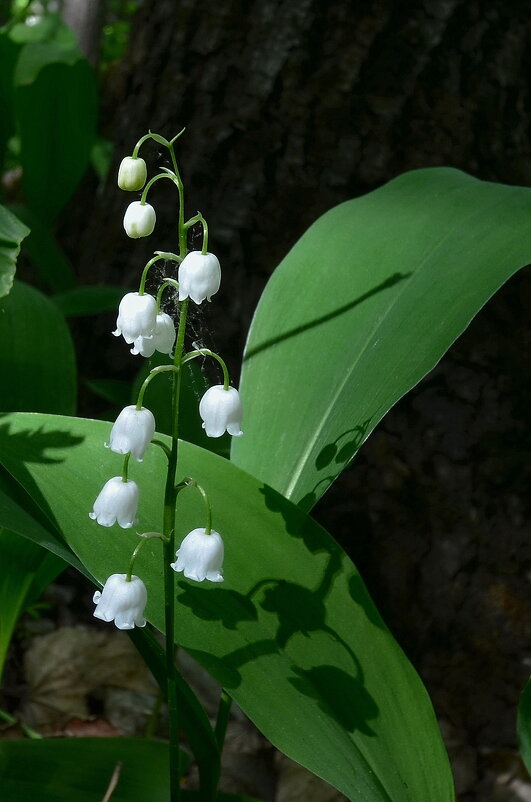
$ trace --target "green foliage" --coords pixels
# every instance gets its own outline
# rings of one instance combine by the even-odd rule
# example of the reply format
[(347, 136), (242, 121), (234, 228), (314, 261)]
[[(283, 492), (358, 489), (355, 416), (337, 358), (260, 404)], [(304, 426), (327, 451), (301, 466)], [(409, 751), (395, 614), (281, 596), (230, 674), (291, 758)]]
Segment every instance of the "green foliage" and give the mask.
[(482, 306), (514, 272), (531, 261), (531, 190), (482, 182), (454, 169), (436, 168), (407, 173), (370, 194), (340, 205), (323, 216), (307, 231), (275, 271), (264, 292), (254, 317), (245, 350), (241, 392), (246, 411), (245, 436), (232, 442), (232, 460), (276, 489), (308, 511), (350, 461), (385, 413), (433, 367)]
[(35, 543), (8, 530), (0, 529), (0, 565), (9, 567), (8, 571), (3, 572), (0, 584), (0, 609), (2, 613), (0, 621), (0, 679), (2, 674), (9, 645), (19, 617), (28, 606), (37, 600), (47, 586), (65, 567), (64, 561)]
[(531, 678), (526, 684), (521, 694), (518, 709), (517, 726), (518, 740), (520, 752), (523, 760), (529, 773), (531, 774)]
[[(212, 503), (215, 527), (222, 532), (230, 558), (223, 587), (202, 587), (178, 578), (176, 640), (224, 686), (272, 742), (354, 799), (369, 802), (418, 800), (440, 802), (453, 799), (448, 764), (428, 697), (415, 673), (382, 622), (353, 564), (326, 532), (283, 497), (223, 459), (187, 443), (181, 443), (180, 468), (183, 475), (200, 476)], [(123, 571), (137, 539), (133, 531), (109, 532), (87, 518), (95, 497), (110, 474), (120, 472), (121, 459), (102, 450), (110, 427), (97, 421), (17, 414), (2, 420), (0, 451), (2, 462), (18, 483), (28, 490), (50, 524), (61, 533), (94, 577), (103, 582), (110, 573)], [(163, 497), (164, 454), (152, 447), (141, 466), (131, 466), (130, 476), (139, 482), (142, 497), (138, 532), (158, 526)], [(159, 630), (163, 630), (163, 598), (159, 543), (151, 540), (140, 554), (134, 570), (145, 580), (149, 595), (147, 615)], [(203, 510), (193, 493), (179, 500), (179, 537), (202, 522)]]
[[(2, 779), (2, 802), (66, 802), (101, 802), (117, 767), (119, 771), (119, 781), (112, 797), (113, 802), (138, 802), (144, 800), (151, 802), (168, 802), (168, 753), (167, 744), (152, 740), (141, 740), (126, 738), (55, 738), (48, 740), (0, 740), (0, 775)], [(186, 757), (183, 752), (182, 766), (186, 767)]]
[(24, 225), (12, 214), (4, 207), (0, 205), (0, 298), (6, 295), (10, 292), (12, 286), (15, 273), (17, 259), (22, 241), (29, 233), (28, 228)]
[(69, 331), (63, 317), (55, 305), (37, 290), (20, 282), (16, 282), (10, 294), (0, 301), (0, 370), (5, 379), (0, 396), (0, 411), (18, 410), (47, 411), (72, 415), (76, 406), (76, 371), (74, 350)]
[(36, 55), (34, 44), (29, 51), (35, 60), (24, 59), (29, 46), (23, 48), (15, 75), (15, 107), (19, 128), (25, 197), (29, 207), (44, 221), (53, 222), (75, 189), (88, 166), (94, 141), (97, 110), (97, 95), (95, 77), (91, 66), (72, 49), (48, 48)]
[(28, 256), (42, 280), (51, 290), (61, 294), (67, 294), (70, 288), (74, 288), (76, 281), (72, 265), (57, 241), (52, 228), (41, 221), (37, 215), (21, 204), (10, 205), (10, 209), (29, 229), (29, 234), (24, 242), (24, 253)]
[(0, 168), (21, 167), (25, 207), (17, 206), (16, 214), (33, 229), (27, 244), (27, 252), (40, 274), (54, 291), (59, 292), (72, 288), (74, 281), (71, 266), (57, 244), (50, 227), (78, 185), (90, 161), (96, 141), (97, 87), (94, 71), (78, 50), (74, 35), (55, 14), (46, 14), (36, 24), (12, 23), (0, 30), (0, 103), (4, 111), (0, 125)]
[[(334, 209), (314, 224), (274, 273), (255, 316), (246, 349), (242, 389), (245, 406), (244, 437), (233, 442), (233, 463), (184, 441), (179, 448), (179, 475), (199, 477), (209, 496), (214, 514), (213, 526), (222, 533), (228, 555), (223, 586), (203, 587), (177, 576), (176, 640), (225, 687), (262, 731), (279, 748), (359, 802), (451, 802), (454, 797), (448, 762), (430, 703), (421, 682), (381, 620), (355, 567), (334, 540), (305, 513), (353, 457), (385, 412), (431, 369), (484, 303), (513, 272), (531, 260), (531, 191), (484, 183), (451, 169), (432, 169), (407, 174), (371, 194)], [(137, 538), (134, 530), (104, 529), (87, 518), (95, 498), (108, 477), (122, 473), (122, 457), (103, 451), (110, 425), (95, 421), (20, 413), (3, 416), (0, 425), (0, 526), (52, 551), (101, 583), (112, 573), (125, 571)], [(166, 458), (161, 450), (151, 446), (142, 465), (130, 461), (129, 474), (140, 486), (139, 532), (161, 528)], [(219, 765), (210, 727), (184, 685), (179, 689), (192, 745), (208, 788), (213, 786)], [(147, 617), (159, 631), (165, 627), (160, 541), (148, 540), (134, 567), (148, 587)], [(178, 538), (203, 523), (203, 508), (194, 494), (184, 494), (178, 498)], [(162, 651), (147, 629), (131, 634), (158, 679), (164, 674)], [(145, 399), (163, 430), (169, 413), (160, 394), (166, 382), (159, 376)], [(529, 761), (529, 688), (524, 689), (518, 726), (524, 759)], [(62, 296), (63, 308), (91, 308), (69, 291)], [(93, 384), (111, 400), (121, 397), (123, 386)], [(50, 354), (53, 331), (42, 350)], [(185, 402), (197, 406), (193, 391)]]

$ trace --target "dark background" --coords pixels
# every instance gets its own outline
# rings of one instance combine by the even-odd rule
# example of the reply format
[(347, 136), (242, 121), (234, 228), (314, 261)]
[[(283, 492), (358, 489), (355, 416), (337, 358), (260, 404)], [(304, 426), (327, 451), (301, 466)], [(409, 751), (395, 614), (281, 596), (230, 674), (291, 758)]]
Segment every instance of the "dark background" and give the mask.
[[(199, 207), (210, 223), (210, 245), (222, 262), (225, 280), (216, 302), (194, 322), (206, 346), (223, 352), (236, 376), (249, 322), (263, 286), (280, 259), (314, 219), (335, 204), (371, 190), (405, 170), (448, 164), (487, 180), (530, 186), (530, 3), (429, 0), (411, 2), (332, 0), (237, 1), (145, 0), (136, 15), (126, 57), (108, 73), (103, 90), (101, 132), (116, 143), (116, 158), (108, 183), (97, 191), (94, 179), (88, 177), (61, 223), (62, 238), (83, 282), (131, 283), (150, 253), (151, 243), (125, 241), (120, 220), (129, 199), (114, 186), (117, 163), (149, 128), (170, 137), (187, 125), (178, 149), (191, 215)], [(515, 722), (517, 701), (531, 664), (529, 479), (530, 331), (528, 323), (531, 289), (528, 270), (522, 271), (491, 301), (438, 367), (384, 419), (351, 468), (335, 484), (314, 513), (355, 559), (384, 617), (426, 683), (451, 753), (460, 800), (522, 800), (506, 777), (517, 776)], [(90, 373), (91, 355), (106, 347), (109, 375), (124, 376), (130, 368), (115, 344), (108, 341), (109, 320), (82, 333), (82, 358)], [(174, 198), (161, 181), (157, 188), (158, 248), (173, 250)], [(146, 159), (161, 163), (155, 145)]]

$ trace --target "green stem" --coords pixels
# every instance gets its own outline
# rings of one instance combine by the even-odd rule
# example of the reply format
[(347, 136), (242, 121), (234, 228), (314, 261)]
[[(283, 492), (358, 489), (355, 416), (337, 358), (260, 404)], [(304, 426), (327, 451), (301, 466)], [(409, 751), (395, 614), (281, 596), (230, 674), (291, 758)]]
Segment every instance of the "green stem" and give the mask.
[(187, 251), (187, 229), (185, 228), (184, 217), (184, 187), (178, 167), (173, 145), (174, 139), (168, 146), (172, 162), (173, 169), (179, 195), (179, 216), (178, 220), (179, 242), (180, 257), (185, 258)]
[(223, 371), (224, 390), (228, 391), (230, 380), (227, 366), (223, 359), (217, 354), (209, 349), (199, 349), (188, 353), (184, 356), (182, 362), (183, 364), (199, 356), (209, 356), (217, 360)]
[(128, 569), (125, 580), (129, 582), (133, 579), (132, 578), (134, 563), (136, 559), (139, 552), (146, 542), (151, 539), (159, 539), (164, 540), (164, 536), (157, 532), (146, 532), (148, 533), (143, 533), (138, 537), (142, 538), (135, 548), (131, 556), (129, 563)]
[(232, 703), (232, 699), (225, 690), (222, 690), (220, 698), (216, 722), (215, 729), (215, 734), (219, 749), (222, 750), (229, 720)]
[(212, 528), (212, 515), (211, 506), (206, 492), (202, 486), (193, 478), (185, 478), (182, 483), (176, 486), (177, 493), (187, 487), (195, 487), (200, 493), (205, 504), (207, 516), (207, 521), (205, 529), (205, 534), (210, 535)]
[(123, 464), (122, 473), (122, 480), (124, 483), (128, 481), (128, 467), (131, 454), (130, 452), (125, 455)]
[(4, 710), (0, 709), (0, 720), (5, 722), (10, 725), (19, 725), (22, 731), (28, 738), (35, 739), (42, 739), (43, 737), (41, 734), (26, 725)]
[(136, 410), (140, 410), (142, 406), (144, 395), (149, 385), (153, 378), (161, 373), (168, 372), (178, 373), (181, 368), (174, 365), (162, 365), (164, 366), (159, 366), (151, 370), (149, 374), (144, 381), (138, 394), (136, 406)]
[(177, 177), (170, 172), (162, 172), (151, 178), (144, 188), (140, 201), (141, 205), (145, 205), (148, 191), (155, 182), (163, 178), (167, 178), (171, 179), (174, 183), (178, 184)]
[(144, 294), (148, 271), (156, 262), (160, 260), (171, 261), (180, 261), (179, 257), (175, 254), (164, 252), (156, 252), (156, 255), (147, 262), (143, 270), (141, 277), (139, 288), (139, 295), (141, 296)]
[(156, 298), (157, 310), (157, 316), (160, 312), (161, 302), (163, 293), (166, 288), (170, 286), (177, 290), (179, 289), (179, 283), (175, 280), (170, 278), (166, 278), (161, 285), (158, 290)]
[(187, 230), (197, 222), (201, 222), (203, 229), (203, 233), (202, 254), (205, 255), (208, 251), (208, 226), (207, 222), (199, 211), (195, 216), (189, 219), (184, 225)]
[(174, 367), (172, 406), (172, 443), (169, 459), (164, 501), (163, 534), (167, 539), (164, 544), (164, 580), (165, 602), (166, 658), (168, 690), (169, 739), (170, 743), (170, 802), (178, 802), (180, 798), (179, 741), (176, 671), (174, 652), (175, 626), (175, 572), (170, 566), (175, 557), (175, 505), (177, 493), (175, 486), (178, 454), (179, 404), (181, 377), (181, 366), (188, 308), (188, 299), (182, 302), (174, 359)]

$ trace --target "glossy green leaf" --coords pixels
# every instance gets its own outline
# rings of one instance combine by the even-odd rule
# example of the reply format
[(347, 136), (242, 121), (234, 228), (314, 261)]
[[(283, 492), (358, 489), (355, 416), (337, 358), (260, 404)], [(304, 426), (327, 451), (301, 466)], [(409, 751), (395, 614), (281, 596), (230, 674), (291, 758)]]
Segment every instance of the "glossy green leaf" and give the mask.
[(528, 771), (531, 775), (531, 677), (524, 688), (520, 697), (517, 720), (517, 725), (518, 741), (520, 753)]
[(27, 606), (38, 598), (46, 587), (65, 568), (65, 561), (31, 541), (5, 529), (0, 529), (0, 677), (1, 677), (10, 642), (19, 617)]
[[(181, 443), (179, 474), (200, 477), (212, 501), (215, 528), (222, 533), (226, 546), (225, 584), (205, 587), (176, 576), (177, 607), (176, 638), (230, 693), (267, 737), (283, 751), (359, 802), (451, 802), (453, 793), (448, 763), (431, 705), (421, 682), (382, 622), (353, 564), (327, 533), (289, 501), (222, 458), (187, 443)], [(165, 454), (151, 446), (142, 465), (130, 465), (130, 475), (140, 486), (141, 502), (136, 530), (104, 529), (88, 519), (88, 513), (104, 481), (121, 471), (122, 458), (103, 449), (110, 425), (95, 421), (17, 414), (6, 417), (0, 430), (0, 459), (57, 526), (88, 569), (102, 582), (112, 573), (124, 571), (137, 539), (135, 531), (151, 531), (161, 525)], [(134, 568), (147, 584), (149, 596), (147, 615), (157, 628), (163, 629), (161, 546), (157, 541), (147, 541)], [(198, 494), (188, 491), (179, 495), (178, 538), (203, 523), (204, 510)]]
[(97, 112), (97, 96), (95, 75), (87, 61), (80, 59), (73, 62), (57, 61), (41, 67), (30, 83), (17, 84), (15, 95), (15, 108), (18, 121), (21, 146), (21, 162), (23, 170), (23, 183), (27, 205), (45, 222), (52, 222), (70, 197), (88, 166), (94, 141)]
[(10, 294), (0, 301), (0, 370), (4, 380), (0, 397), (0, 411), (22, 410), (43, 411), (71, 414), (76, 408), (76, 371), (74, 350), (69, 330), (62, 315), (55, 305), (39, 291), (21, 282), (16, 282)]
[[(2, 802), (91, 802), (102, 802), (115, 770), (119, 772), (116, 787), (111, 797), (113, 802), (168, 802), (169, 796), (168, 767), (168, 744), (158, 741), (127, 738), (56, 738), (37, 740), (0, 740), (0, 776), (2, 781), (0, 795)], [(187, 766), (183, 753), (183, 769)]]
[[(31, 541), (72, 565), (87, 575), (90, 580), (92, 578), (66, 544), (60, 533), (55, 529), (49, 511), (39, 508), (31, 495), (33, 487), (29, 474), (25, 474), (24, 479), (28, 492), (0, 465), (0, 526), (5, 528)], [(4, 424), (0, 424), (1, 431)]]
[(52, 291), (60, 293), (67, 290), (75, 285), (76, 280), (73, 268), (68, 258), (58, 243), (50, 226), (42, 222), (37, 215), (33, 213), (25, 206), (19, 204), (10, 206), (10, 210), (30, 229), (30, 233), (24, 242), (24, 252), (29, 258), (33, 266), (39, 275)]
[(241, 387), (245, 411), (245, 436), (233, 441), (232, 458), (238, 465), (277, 489), (304, 509), (310, 509), (350, 460), (391, 406), (429, 372), (485, 302), (518, 269), (531, 261), (531, 190), (482, 182), (454, 169), (436, 168), (407, 173), (369, 194), (336, 207), (319, 219), (301, 238), (273, 274), (263, 294), (253, 320), (246, 347)]
[(0, 205), (0, 298), (8, 294), (12, 288), (16, 267), (16, 261), (19, 253), (22, 240), (29, 234), (29, 229), (4, 207)]
[(15, 120), (13, 110), (13, 78), (15, 67), (19, 52), (19, 47), (11, 38), (6, 30), (0, 30), (0, 107), (2, 111), (0, 115), (0, 168), (4, 163), (7, 143), (9, 139), (15, 132)]

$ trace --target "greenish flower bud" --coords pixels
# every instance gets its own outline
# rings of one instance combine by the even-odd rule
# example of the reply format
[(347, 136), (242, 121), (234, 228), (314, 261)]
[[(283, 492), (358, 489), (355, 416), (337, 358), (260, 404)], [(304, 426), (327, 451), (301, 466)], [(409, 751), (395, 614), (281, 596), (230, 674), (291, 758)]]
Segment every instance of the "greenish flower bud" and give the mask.
[(120, 165), (118, 175), (118, 185), (122, 190), (131, 191), (136, 191), (142, 189), (145, 184), (147, 176), (147, 170), (145, 160), (139, 157), (124, 157)]

